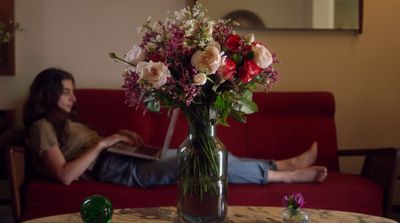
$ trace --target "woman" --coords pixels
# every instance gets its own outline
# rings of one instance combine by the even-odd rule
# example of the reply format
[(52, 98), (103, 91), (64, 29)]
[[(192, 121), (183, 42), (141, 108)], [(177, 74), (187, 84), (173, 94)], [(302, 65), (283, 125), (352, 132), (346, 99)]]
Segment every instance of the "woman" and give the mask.
[[(123, 142), (134, 145), (140, 145), (143, 141), (137, 133), (127, 130), (122, 130), (112, 135), (105, 137), (101, 137), (92, 129), (76, 121), (75, 112), (76, 98), (74, 94), (75, 84), (73, 76), (69, 73), (60, 69), (50, 68), (39, 73), (31, 85), (29, 96), (24, 109), (24, 123), (28, 130), (27, 143), (32, 152), (34, 166), (40, 174), (51, 177), (64, 184), (68, 185), (76, 180), (89, 175), (100, 181), (112, 182), (132, 186), (140, 186), (145, 187), (157, 185), (172, 184), (176, 182), (176, 150), (169, 150), (165, 158), (158, 162), (139, 159), (105, 152), (105, 150), (118, 142)], [(283, 182), (287, 183), (298, 182), (321, 182), (327, 177), (327, 169), (322, 166), (312, 166), (317, 157), (317, 146), (314, 142), (308, 150), (299, 156), (284, 160), (275, 161), (238, 158), (229, 153), (228, 158), (228, 180), (232, 183), (252, 183)]]

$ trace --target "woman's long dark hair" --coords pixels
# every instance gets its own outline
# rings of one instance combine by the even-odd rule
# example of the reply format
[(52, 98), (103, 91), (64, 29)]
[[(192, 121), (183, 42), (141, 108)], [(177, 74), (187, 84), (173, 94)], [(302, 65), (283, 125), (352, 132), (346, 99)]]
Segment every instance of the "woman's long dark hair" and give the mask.
[(30, 88), (29, 95), (24, 107), (23, 116), (23, 123), (28, 129), (28, 133), (31, 126), (34, 122), (43, 118), (47, 119), (51, 123), (55, 130), (59, 142), (61, 146), (65, 144), (69, 133), (69, 130), (67, 124), (68, 119), (72, 119), (75, 114), (75, 105), (72, 109), (71, 113), (67, 113), (58, 107), (58, 101), (63, 92), (63, 87), (62, 80), (71, 80), (75, 86), (74, 77), (69, 73), (63, 70), (55, 68), (49, 68), (39, 73), (34, 80)]

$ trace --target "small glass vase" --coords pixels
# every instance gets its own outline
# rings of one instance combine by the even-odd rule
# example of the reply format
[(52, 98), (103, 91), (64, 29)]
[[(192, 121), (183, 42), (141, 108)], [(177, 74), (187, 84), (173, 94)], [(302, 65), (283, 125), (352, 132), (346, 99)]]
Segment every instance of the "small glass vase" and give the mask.
[(282, 213), (282, 222), (285, 223), (308, 223), (309, 221), (309, 215), (307, 212), (300, 208), (295, 209), (291, 209), (285, 208)]
[(227, 203), (226, 199), (227, 187), (227, 153), (223, 144), (216, 136), (215, 126), (208, 123), (207, 124), (191, 123), (189, 135), (179, 148), (178, 153), (178, 199), (177, 210), (180, 222), (223, 222), (227, 214)]

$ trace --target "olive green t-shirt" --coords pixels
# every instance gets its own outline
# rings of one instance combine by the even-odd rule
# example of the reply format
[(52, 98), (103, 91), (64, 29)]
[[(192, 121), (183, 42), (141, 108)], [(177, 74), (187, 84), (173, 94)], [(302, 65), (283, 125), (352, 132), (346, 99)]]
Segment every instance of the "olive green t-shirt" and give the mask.
[[(33, 155), (32, 160), (34, 167), (41, 174), (47, 176), (51, 175), (41, 160), (41, 157), (45, 151), (51, 149), (55, 146), (59, 147), (66, 161), (74, 160), (77, 157), (88, 148), (94, 145), (100, 138), (97, 132), (93, 130), (87, 126), (77, 122), (69, 121), (68, 120), (69, 134), (66, 144), (60, 148), (60, 143), (59, 143), (54, 129), (50, 122), (45, 119), (40, 119), (32, 124), (27, 140), (28, 145), (31, 150)], [(94, 165), (95, 161), (91, 163), (90, 168)]]

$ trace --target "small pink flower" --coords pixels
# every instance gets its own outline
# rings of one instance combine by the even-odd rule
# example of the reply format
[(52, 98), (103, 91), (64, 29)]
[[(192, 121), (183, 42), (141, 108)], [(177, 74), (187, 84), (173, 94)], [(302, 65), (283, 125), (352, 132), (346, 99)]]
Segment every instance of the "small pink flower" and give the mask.
[(305, 202), (304, 198), (301, 193), (293, 193), (292, 195), (288, 195), (284, 196), (282, 202), (283, 206), (289, 209), (290, 209), (294, 210), (298, 208), (302, 208), (304, 206)]

